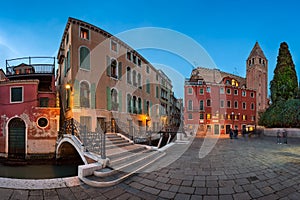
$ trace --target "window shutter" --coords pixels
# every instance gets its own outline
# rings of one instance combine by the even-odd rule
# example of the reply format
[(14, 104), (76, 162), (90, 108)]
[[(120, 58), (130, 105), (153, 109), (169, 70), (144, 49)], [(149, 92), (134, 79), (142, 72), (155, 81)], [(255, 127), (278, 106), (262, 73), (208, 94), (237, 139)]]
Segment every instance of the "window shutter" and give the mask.
[(118, 67), (118, 79), (121, 80), (122, 78), (122, 62), (119, 62)]
[(110, 57), (108, 56), (106, 56), (106, 62), (107, 76), (109, 76), (110, 78), (111, 74), (111, 68), (110, 63), (111, 65)]
[(67, 53), (67, 70), (70, 69), (70, 49)]
[(146, 114), (147, 110), (147, 100), (145, 98), (143, 102), (144, 102), (144, 105), (143, 114)]
[(152, 106), (152, 102), (150, 100), (149, 105), (149, 115), (152, 116), (152, 108), (151, 110)]
[(107, 98), (107, 110), (109, 110), (110, 111), (112, 106), (111, 99), (111, 91), (109, 87), (108, 86), (106, 90)]
[(80, 104), (80, 94), (79, 81), (75, 79), (74, 82), (74, 98), (73, 100), (74, 104), (74, 108), (78, 108)]
[(119, 112), (122, 112), (122, 93), (123, 92), (119, 91)]
[(64, 61), (64, 75), (66, 78), (67, 68), (67, 58), (65, 58)]
[(96, 105), (95, 106), (96, 102), (96, 88), (95, 83), (92, 83), (91, 86), (91, 108), (94, 109), (95, 109)]

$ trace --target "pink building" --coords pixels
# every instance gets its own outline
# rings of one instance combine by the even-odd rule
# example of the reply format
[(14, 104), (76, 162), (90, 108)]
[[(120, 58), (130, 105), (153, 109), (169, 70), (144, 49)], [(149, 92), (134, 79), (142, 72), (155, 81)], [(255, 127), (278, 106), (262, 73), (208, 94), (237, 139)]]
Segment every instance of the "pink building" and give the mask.
[(60, 109), (59, 108), (56, 101), (55, 78), (55, 58), (43, 57), (19, 58), (6, 61), (6, 73), (2, 76), (0, 83), (0, 134), (0, 157), (28, 159), (33, 158), (50, 158), (54, 157), (55, 147), (58, 131)]

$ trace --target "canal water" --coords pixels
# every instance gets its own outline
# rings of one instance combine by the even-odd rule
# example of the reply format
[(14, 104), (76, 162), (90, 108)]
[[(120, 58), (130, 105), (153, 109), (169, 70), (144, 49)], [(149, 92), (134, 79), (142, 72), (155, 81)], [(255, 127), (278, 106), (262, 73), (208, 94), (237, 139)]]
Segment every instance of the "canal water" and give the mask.
[(0, 177), (12, 178), (25, 179), (40, 179), (59, 178), (66, 177), (77, 176), (78, 170), (78, 165), (51, 165), (47, 164), (43, 165), (35, 165), (13, 166), (7, 166), (0, 163)]

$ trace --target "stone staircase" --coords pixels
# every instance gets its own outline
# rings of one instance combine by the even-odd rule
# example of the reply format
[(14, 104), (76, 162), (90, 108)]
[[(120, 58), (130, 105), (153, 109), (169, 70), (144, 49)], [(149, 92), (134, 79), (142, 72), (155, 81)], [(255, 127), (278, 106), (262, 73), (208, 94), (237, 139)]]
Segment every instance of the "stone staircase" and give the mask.
[(147, 169), (153, 163), (157, 161), (165, 155), (165, 153), (155, 150), (151, 149), (151, 147), (143, 145), (135, 144), (131, 141), (125, 137), (119, 134), (115, 134), (109, 133), (106, 138), (106, 154), (110, 161), (108, 165), (104, 168), (100, 168), (93, 170), (93, 173), (86, 176), (79, 177), (83, 182), (91, 186), (98, 187), (107, 187), (115, 185), (119, 183), (135, 173), (139, 173)]

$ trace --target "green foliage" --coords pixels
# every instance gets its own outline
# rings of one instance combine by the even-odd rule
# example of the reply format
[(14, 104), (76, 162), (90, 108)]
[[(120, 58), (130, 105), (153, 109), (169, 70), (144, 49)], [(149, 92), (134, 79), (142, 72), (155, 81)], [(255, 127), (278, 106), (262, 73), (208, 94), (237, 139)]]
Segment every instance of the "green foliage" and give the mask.
[(270, 85), (271, 93), (271, 97), (272, 103), (276, 103), (277, 101), (281, 101), (296, 98), (298, 93), (298, 82), (294, 63), (293, 62), (287, 43), (283, 42), (280, 46), (279, 50), (279, 54), (277, 58), (277, 63), (276, 67), (274, 71), (274, 77)]
[(272, 104), (265, 112), (260, 114), (259, 125), (272, 128), (273, 127), (300, 127), (300, 94), (298, 84), (297, 76), (295, 68), (287, 43), (284, 42), (280, 44), (279, 53), (277, 59), (277, 63), (276, 67), (274, 71), (274, 77), (270, 84), (271, 94), (271, 98)]
[(279, 101), (275, 104), (272, 104), (266, 111), (266, 112), (260, 114), (259, 125), (260, 125), (271, 128), (276, 127), (278, 128), (283, 127), (287, 128), (288, 127), (300, 127), (300, 99), (288, 99), (290, 100), (283, 101)]

